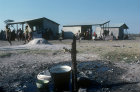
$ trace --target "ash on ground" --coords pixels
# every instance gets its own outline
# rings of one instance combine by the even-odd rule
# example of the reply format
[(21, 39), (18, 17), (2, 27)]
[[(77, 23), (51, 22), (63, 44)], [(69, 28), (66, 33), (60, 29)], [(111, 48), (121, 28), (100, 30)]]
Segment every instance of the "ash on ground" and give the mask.
[[(77, 43), (78, 53), (77, 51), (78, 71), (78, 79), (79, 85), (81, 92), (83, 91), (92, 92), (140, 92), (140, 69), (139, 64), (140, 66), (139, 59), (140, 61), (139, 54), (139, 47), (140, 47), (137, 41), (120, 41), (110, 42), (96, 41), (98, 42), (90, 41), (82, 41), (79, 43)], [(50, 69), (50, 67), (58, 65), (70, 65), (71, 67), (71, 57), (70, 53), (63, 49), (64, 48), (71, 49), (71, 40), (66, 40), (61, 42), (55, 41), (48, 41), (52, 44), (32, 45), (23, 45), (24, 42), (13, 42), (13, 46), (7, 46), (8, 42), (2, 41), (0, 43), (0, 88), (5, 90), (7, 92), (35, 92), (37, 91), (36, 84), (36, 78), (37, 74), (46, 69)], [(123, 53), (129, 51), (129, 53), (132, 52), (133, 56), (132, 62), (124, 62), (128, 59), (122, 59), (122, 62), (119, 57), (119, 61), (115, 61), (116, 59), (113, 61), (105, 59), (107, 58), (103, 58), (99, 55), (103, 55), (109, 52), (110, 51), (118, 51), (120, 54), (123, 50)], [(120, 46), (120, 45), (125, 44), (125, 47), (111, 47), (115, 45), (116, 44)], [(88, 85), (83, 84), (83, 81), (88, 83), (86, 84)], [(114, 57), (110, 59), (112, 59), (116, 57), (115, 55)], [(133, 53), (138, 52), (135, 54)]]

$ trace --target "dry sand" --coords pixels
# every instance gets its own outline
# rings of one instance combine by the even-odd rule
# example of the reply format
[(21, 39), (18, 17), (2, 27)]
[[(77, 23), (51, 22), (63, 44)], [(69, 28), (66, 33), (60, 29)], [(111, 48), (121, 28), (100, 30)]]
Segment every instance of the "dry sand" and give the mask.
[[(18, 41), (13, 42), (13, 46), (9, 46), (8, 42), (2, 41), (0, 41), (0, 86), (2, 87), (8, 92), (14, 91), (19, 92), (36, 92), (37, 89), (35, 83), (37, 74), (42, 71), (56, 65), (71, 65), (71, 57), (70, 53), (63, 49), (64, 47), (68, 49), (72, 48), (71, 47), (71, 40), (66, 40), (61, 42), (57, 41), (50, 41), (45, 44), (29, 44), (23, 45), (23, 42), (16, 42)], [(140, 45), (138, 44), (140, 40), (132, 41), (130, 40), (128, 41), (81, 41), (81, 43), (77, 42), (77, 46), (78, 54), (77, 52), (78, 70), (78, 76), (80, 76), (87, 77), (100, 83), (105, 86), (99, 88), (95, 88), (94, 90), (88, 92), (92, 92), (96, 91), (101, 92), (140, 92), (140, 66), (139, 68), (140, 63), (140, 59), (139, 54), (137, 57), (134, 61), (129, 62), (125, 62), (125, 59), (120, 60), (121, 59), (115, 59), (115, 61), (108, 60), (108, 59), (101, 56), (109, 52), (108, 51), (108, 50), (112, 51), (116, 51), (116, 48), (119, 52), (120, 51), (124, 50), (132, 52), (136, 50), (136, 56), (139, 51)], [(106, 85), (110, 85), (111, 86), (106, 86)], [(125, 57), (122, 58), (126, 58), (126, 55)]]

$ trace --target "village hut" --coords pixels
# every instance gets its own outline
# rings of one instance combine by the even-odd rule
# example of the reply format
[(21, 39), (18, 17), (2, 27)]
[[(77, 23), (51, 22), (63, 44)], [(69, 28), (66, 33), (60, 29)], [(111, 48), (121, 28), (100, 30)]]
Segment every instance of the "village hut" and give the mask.
[(95, 32), (97, 35), (97, 39), (105, 39), (110, 37), (111, 39), (109, 40), (115, 39), (119, 40), (129, 38), (127, 37), (128, 35), (128, 31), (127, 33), (128, 26), (124, 23), (125, 24), (111, 25), (108, 27), (104, 27), (100, 26), (96, 27)]
[(43, 17), (44, 18), (41, 18), (29, 20), (24, 21), (20, 22), (11, 22), (7, 24), (10, 25), (17, 25), (17, 28), (15, 29), (19, 30), (19, 25), (22, 25), (22, 28), (20, 29), (24, 30), (25, 26), (28, 26), (28, 29), (32, 31), (33, 33), (33, 38), (38, 38), (53, 39), (58, 39), (59, 28), (59, 24), (47, 18)]
[(62, 38), (67, 39), (72, 39), (73, 37), (73, 35), (79, 36), (83, 38), (84, 39), (91, 39), (92, 37), (92, 25), (64, 25), (62, 29), (63, 35), (64, 37)]

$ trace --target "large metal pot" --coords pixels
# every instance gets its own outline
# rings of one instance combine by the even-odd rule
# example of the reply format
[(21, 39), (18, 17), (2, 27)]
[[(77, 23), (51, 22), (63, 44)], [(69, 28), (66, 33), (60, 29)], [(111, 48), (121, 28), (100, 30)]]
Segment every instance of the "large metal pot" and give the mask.
[(50, 74), (51, 72), (52, 79), (54, 83), (54, 90), (58, 92), (63, 91), (69, 90), (70, 82), (71, 67), (66, 65), (61, 65), (53, 67), (50, 69)]

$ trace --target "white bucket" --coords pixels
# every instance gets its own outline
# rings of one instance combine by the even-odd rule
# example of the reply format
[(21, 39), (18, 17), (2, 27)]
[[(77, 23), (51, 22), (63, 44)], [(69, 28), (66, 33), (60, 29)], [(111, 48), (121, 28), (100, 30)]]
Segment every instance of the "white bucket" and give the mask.
[(49, 81), (51, 80), (51, 76), (48, 70), (47, 70), (40, 72), (37, 76), (37, 80), (36, 85), (39, 90), (49, 90)]

